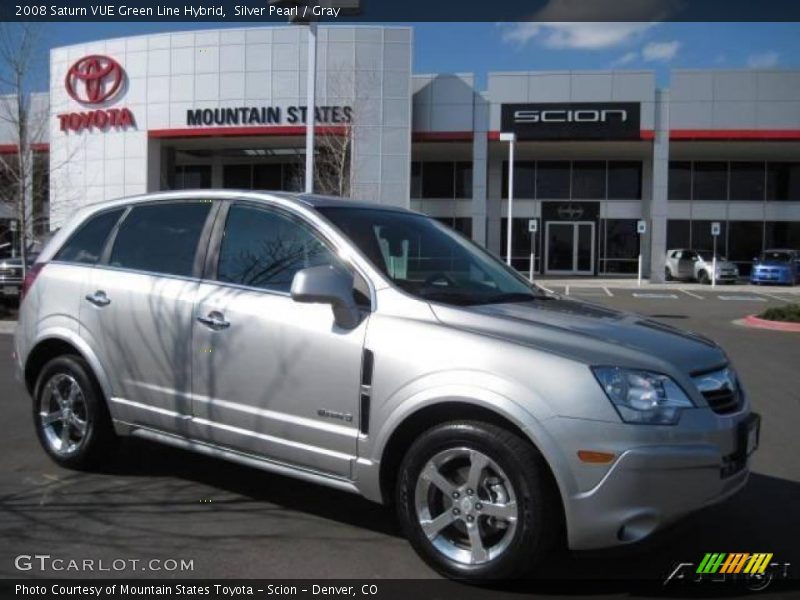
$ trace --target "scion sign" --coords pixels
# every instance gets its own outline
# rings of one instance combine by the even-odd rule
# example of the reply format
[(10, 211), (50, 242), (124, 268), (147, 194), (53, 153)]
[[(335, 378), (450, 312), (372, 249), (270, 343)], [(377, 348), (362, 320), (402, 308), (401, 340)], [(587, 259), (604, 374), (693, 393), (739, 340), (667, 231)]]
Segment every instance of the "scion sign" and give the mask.
[(514, 132), (519, 140), (545, 140), (568, 139), (576, 140), (629, 139), (637, 139), (640, 135), (640, 107), (638, 103), (607, 102), (609, 103), (570, 103), (504, 104), (501, 108), (501, 130)]

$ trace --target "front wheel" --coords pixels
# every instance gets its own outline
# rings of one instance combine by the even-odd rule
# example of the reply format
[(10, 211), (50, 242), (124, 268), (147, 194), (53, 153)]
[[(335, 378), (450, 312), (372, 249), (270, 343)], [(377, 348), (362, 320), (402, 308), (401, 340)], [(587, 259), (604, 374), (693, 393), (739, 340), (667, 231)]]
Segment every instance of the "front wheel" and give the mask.
[(698, 274), (698, 282), (705, 285), (710, 283), (711, 281), (709, 276), (707, 272), (705, 271), (700, 271)]
[(669, 282), (669, 281), (673, 281), (673, 276), (671, 271), (668, 266), (665, 269), (665, 280)]
[(80, 469), (95, 465), (108, 456), (116, 441), (111, 420), (100, 390), (87, 364), (78, 356), (66, 355), (51, 360), (41, 371), (34, 390), (33, 413), (35, 427), (41, 444), (50, 457), (61, 466)]
[(483, 422), (464, 421), (439, 425), (426, 432), (413, 443), (401, 465), (397, 488), (397, 510), (404, 532), (415, 549), (429, 565), (446, 576), (458, 579), (492, 579), (517, 576), (537, 565), (557, 538), (561, 521), (561, 510), (543, 458), (530, 443), (508, 430)]

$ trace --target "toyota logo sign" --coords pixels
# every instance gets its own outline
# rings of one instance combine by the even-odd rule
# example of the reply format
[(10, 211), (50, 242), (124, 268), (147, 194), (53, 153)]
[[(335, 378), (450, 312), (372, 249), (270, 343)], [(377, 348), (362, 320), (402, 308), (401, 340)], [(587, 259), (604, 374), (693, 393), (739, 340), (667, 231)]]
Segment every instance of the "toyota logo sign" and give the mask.
[(119, 91), (124, 79), (124, 72), (121, 66), (111, 57), (100, 55), (91, 55), (82, 58), (73, 64), (68, 71), (65, 80), (65, 87), (70, 97), (83, 104), (100, 104), (112, 98)]

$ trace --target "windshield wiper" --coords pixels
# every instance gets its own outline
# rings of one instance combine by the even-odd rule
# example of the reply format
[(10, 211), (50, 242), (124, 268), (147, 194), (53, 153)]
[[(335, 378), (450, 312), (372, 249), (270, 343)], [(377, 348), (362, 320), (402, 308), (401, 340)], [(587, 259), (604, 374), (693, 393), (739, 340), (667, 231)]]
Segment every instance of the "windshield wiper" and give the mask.
[(485, 304), (509, 303), (520, 302), (525, 302), (547, 298), (547, 296), (538, 294), (521, 292), (512, 292), (510, 293), (504, 293), (490, 296), (480, 301), (480, 303)]

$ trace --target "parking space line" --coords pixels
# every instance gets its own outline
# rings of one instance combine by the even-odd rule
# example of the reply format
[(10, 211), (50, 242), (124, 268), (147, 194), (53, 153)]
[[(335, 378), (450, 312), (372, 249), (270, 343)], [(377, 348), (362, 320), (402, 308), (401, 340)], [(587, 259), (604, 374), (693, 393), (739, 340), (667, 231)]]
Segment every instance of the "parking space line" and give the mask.
[(753, 295), (718, 295), (717, 298), (724, 301), (748, 301), (765, 302), (768, 301), (764, 298)]
[(604, 286), (603, 289), (607, 295), (609, 297), (613, 297), (613, 295), (609, 289), (609, 288)]
[(570, 286), (568, 285), (566, 286), (565, 287), (565, 295), (568, 296), (570, 295)]
[(639, 293), (634, 292), (632, 295), (637, 298), (660, 299), (676, 299), (679, 297), (675, 294), (655, 293), (651, 292)]
[(681, 289), (678, 290), (684, 293), (688, 295), (688, 296), (693, 297), (700, 300), (704, 300), (705, 298), (704, 297), (681, 288)]
[(754, 294), (761, 296), (763, 296), (784, 302), (789, 303), (796, 301), (793, 299), (789, 299), (777, 296), (764, 292), (758, 291), (760, 292), (754, 292)]

